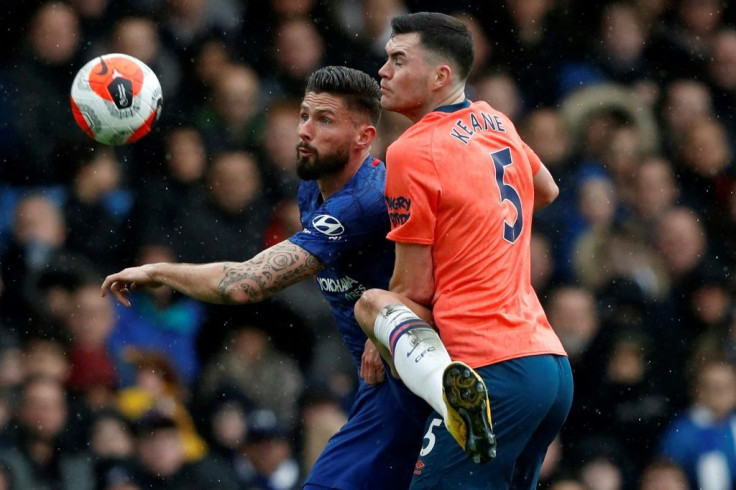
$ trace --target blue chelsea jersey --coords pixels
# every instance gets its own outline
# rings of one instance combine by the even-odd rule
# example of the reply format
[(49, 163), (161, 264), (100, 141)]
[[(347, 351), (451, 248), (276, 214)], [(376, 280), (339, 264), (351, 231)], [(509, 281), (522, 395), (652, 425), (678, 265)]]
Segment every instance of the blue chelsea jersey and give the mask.
[(329, 304), (345, 343), (353, 356), (354, 362), (359, 366), (365, 343), (367, 338), (354, 318), (353, 307), (363, 291), (373, 288), (388, 289), (394, 262), (394, 244), (386, 239), (390, 224), (384, 198), (385, 175), (386, 171), (384, 163), (369, 156), (344, 187), (324, 201), (315, 181), (302, 181), (298, 193), (298, 202), (303, 230), (288, 239), (303, 248), (319, 259), (326, 266), (316, 277), (317, 284)]

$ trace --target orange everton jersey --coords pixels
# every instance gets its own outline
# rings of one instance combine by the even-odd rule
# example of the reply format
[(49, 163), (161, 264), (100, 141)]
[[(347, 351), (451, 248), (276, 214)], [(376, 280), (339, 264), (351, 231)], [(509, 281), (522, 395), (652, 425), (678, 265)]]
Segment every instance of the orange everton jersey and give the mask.
[(453, 359), (478, 367), (518, 357), (540, 354), (566, 354), (550, 325), (530, 282), (530, 239), (534, 201), (533, 175), (540, 169), (540, 160), (520, 138), (510, 120), (484, 102), (466, 103), (440, 108), (430, 113), (408, 129), (387, 151), (386, 199), (392, 226), (388, 239), (398, 242), (432, 246), (435, 288), (433, 300), (433, 315), (441, 337)]

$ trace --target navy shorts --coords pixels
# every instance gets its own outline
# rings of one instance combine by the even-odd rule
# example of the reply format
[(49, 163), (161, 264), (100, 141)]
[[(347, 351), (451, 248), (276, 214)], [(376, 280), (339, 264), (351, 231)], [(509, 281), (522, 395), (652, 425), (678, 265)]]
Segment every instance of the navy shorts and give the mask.
[(549, 445), (558, 434), (570, 410), (573, 394), (573, 382), (571, 369), (567, 357), (552, 355), (540, 355), (515, 359), (487, 366), (476, 370), (488, 387), (494, 430), (497, 440), (497, 457), (488, 463), (481, 465), (473, 463), (447, 431), (440, 416), (435, 411), (427, 420), (422, 448), (411, 485), (411, 490), (440, 489), (534, 489), (537, 485), (539, 470)]
[(387, 382), (372, 386), (366, 385), (362, 380), (346, 424), (330, 440), (307, 477), (304, 487), (305, 490), (322, 488), (348, 490), (406, 490), (409, 486), (424, 432), (424, 424), (432, 409), (423, 400), (412, 393), (399, 381), (387, 375)]

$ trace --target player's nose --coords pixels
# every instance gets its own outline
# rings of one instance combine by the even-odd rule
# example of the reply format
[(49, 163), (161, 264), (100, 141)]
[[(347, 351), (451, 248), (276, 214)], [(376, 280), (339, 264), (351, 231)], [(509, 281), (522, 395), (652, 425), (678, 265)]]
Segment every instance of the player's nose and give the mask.
[(378, 72), (378, 75), (382, 78), (388, 78), (389, 76), (388, 70), (389, 64), (389, 60), (387, 60), (381, 67)]
[(303, 122), (298, 126), (297, 130), (298, 136), (301, 141), (310, 141), (312, 137), (311, 126), (309, 120)]

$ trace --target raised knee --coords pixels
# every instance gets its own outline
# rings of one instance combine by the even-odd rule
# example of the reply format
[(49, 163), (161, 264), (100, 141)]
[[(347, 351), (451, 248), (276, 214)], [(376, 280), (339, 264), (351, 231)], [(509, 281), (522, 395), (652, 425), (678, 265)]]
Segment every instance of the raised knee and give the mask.
[(354, 306), (354, 311), (356, 316), (365, 314), (371, 309), (371, 305), (375, 303), (378, 290), (376, 289), (369, 289), (363, 292), (357, 301)]
[(369, 332), (372, 330), (372, 326), (378, 313), (383, 306), (382, 297), (387, 292), (379, 289), (370, 289), (363, 292), (354, 306), (354, 312), (356, 319), (363, 329), (364, 331)]

